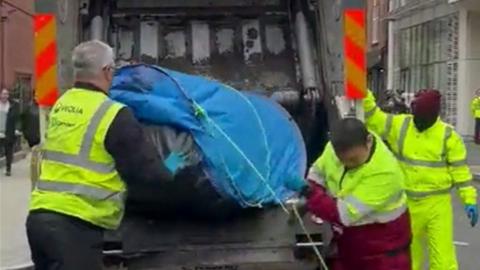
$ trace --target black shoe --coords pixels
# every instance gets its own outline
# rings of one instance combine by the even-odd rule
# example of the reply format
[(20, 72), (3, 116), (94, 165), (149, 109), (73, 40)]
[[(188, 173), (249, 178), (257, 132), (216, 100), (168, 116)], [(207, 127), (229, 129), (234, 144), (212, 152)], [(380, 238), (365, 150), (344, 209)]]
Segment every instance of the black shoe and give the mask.
[(10, 177), (11, 175), (11, 171), (6, 171), (5, 176)]

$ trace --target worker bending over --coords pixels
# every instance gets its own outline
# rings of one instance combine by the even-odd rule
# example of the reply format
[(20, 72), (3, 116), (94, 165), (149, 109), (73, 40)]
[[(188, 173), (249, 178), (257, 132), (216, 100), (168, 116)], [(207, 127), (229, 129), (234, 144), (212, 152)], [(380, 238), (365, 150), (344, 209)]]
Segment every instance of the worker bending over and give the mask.
[(66, 270), (88, 270), (102, 269), (103, 230), (117, 228), (123, 216), (125, 205), (126, 184), (133, 179), (137, 181), (169, 181), (176, 170), (183, 166), (183, 161), (177, 157), (165, 160), (165, 166), (158, 157), (154, 147), (145, 141), (141, 127), (130, 110), (123, 105), (112, 100), (108, 96), (114, 70), (114, 60), (112, 48), (99, 41), (89, 41), (79, 45), (74, 49), (72, 59), (74, 71), (75, 85), (58, 100), (51, 111), (43, 150), (40, 178), (36, 183), (31, 198), (30, 212), (27, 221), (27, 233), (33, 261), (37, 270), (51, 269)]
[(423, 90), (416, 94), (411, 106), (413, 115), (404, 114), (400, 115), (386, 114), (377, 107), (371, 91), (364, 101), (366, 123), (369, 128), (379, 134), (387, 142), (399, 161), (406, 175), (406, 190), (411, 217), (413, 238), (411, 250), (414, 270), (422, 269), (424, 264), (424, 242), (428, 244), (429, 264), (429, 270), (454, 270), (458, 269), (453, 240), (453, 224), (452, 205), (450, 191), (456, 187), (459, 195), (465, 206), (465, 210), (473, 227), (478, 221), (477, 194), (476, 190), (472, 185), (472, 176), (466, 162), (467, 155), (464, 143), (453, 127), (439, 119), (441, 96), (437, 90)]
[(409, 217), (406, 204), (406, 197), (403, 187), (404, 175), (395, 158), (380, 138), (369, 132), (361, 121), (353, 118), (348, 118), (338, 122), (334, 127), (331, 133), (331, 140), (321, 156), (310, 169), (307, 183), (302, 179), (292, 179), (287, 182), (287, 187), (307, 197), (307, 209), (314, 214), (324, 220), (333, 224), (334, 230), (334, 240), (338, 247), (338, 261), (330, 262), (331, 270), (411, 270), (409, 248), (411, 237)]

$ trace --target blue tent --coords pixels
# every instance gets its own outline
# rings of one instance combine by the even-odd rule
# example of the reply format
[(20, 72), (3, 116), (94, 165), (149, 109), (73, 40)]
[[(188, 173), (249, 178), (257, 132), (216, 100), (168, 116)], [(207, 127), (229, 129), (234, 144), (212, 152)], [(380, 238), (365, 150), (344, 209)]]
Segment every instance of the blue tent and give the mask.
[(304, 176), (306, 168), (306, 154), (304, 142), (297, 126), (286, 111), (272, 99), (252, 93), (238, 91), (217, 81), (209, 80), (203, 77), (185, 74), (156, 66), (141, 65), (125, 66), (118, 70), (114, 78), (111, 91), (112, 98), (129, 106), (141, 122), (148, 124), (168, 126), (190, 133), (202, 153), (202, 162), (204, 169), (209, 176), (212, 185), (220, 195), (232, 198), (243, 207), (258, 207), (268, 204), (277, 204), (293, 195), (284, 186), (285, 180), (292, 177)]

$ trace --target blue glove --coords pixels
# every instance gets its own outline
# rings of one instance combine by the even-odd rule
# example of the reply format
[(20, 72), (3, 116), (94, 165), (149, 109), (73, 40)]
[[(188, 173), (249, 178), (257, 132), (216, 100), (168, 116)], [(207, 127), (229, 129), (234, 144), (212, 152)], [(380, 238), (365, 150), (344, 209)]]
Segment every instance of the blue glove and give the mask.
[(299, 193), (303, 191), (308, 185), (306, 181), (301, 177), (299, 176), (295, 176), (297, 177), (288, 178), (285, 182), (285, 187), (290, 190)]
[(466, 212), (469, 219), (470, 219), (470, 223), (473, 228), (477, 223), (478, 221), (478, 209), (477, 205), (466, 205), (465, 208), (465, 212)]
[(179, 170), (185, 167), (186, 165), (186, 161), (185, 154), (175, 152), (171, 152), (169, 156), (164, 161), (164, 163), (168, 170), (173, 174), (174, 174)]

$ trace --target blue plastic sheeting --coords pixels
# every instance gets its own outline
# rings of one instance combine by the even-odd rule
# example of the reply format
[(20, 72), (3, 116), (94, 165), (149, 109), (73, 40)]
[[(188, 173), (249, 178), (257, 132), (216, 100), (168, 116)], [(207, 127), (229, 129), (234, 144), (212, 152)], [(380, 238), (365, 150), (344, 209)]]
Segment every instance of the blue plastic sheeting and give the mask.
[(114, 78), (111, 91), (112, 98), (129, 106), (141, 122), (156, 125), (168, 125), (191, 134), (203, 155), (203, 165), (210, 178), (211, 183), (220, 195), (235, 199), (242, 207), (258, 207), (284, 201), (292, 195), (284, 186), (285, 180), (291, 177), (303, 176), (306, 170), (306, 154), (304, 142), (298, 128), (286, 111), (271, 99), (251, 93), (238, 91), (221, 83), (198, 76), (189, 75), (155, 66), (136, 65), (124, 67), (118, 70)]

